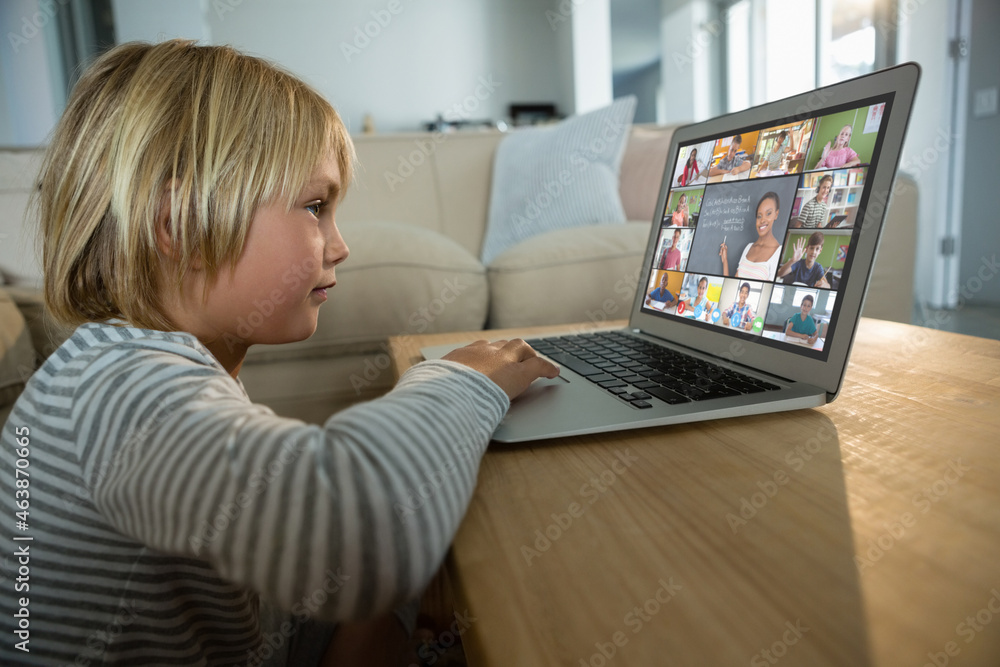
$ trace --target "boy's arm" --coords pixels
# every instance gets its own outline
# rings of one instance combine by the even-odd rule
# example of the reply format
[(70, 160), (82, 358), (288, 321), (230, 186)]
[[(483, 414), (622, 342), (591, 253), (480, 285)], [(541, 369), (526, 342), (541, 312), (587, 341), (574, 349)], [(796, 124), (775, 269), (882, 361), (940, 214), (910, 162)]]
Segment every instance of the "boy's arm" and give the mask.
[(794, 257), (789, 259), (789, 260), (779, 267), (778, 272), (777, 270), (776, 278), (782, 278), (790, 272), (792, 267), (795, 263)]
[(209, 561), (222, 578), (244, 585), (292, 613), (334, 620), (365, 618), (389, 610), (420, 593), (439, 566), (471, 499), (481, 455), (510, 403), (505, 393), (487, 377), (458, 363), (437, 360), (413, 367), (387, 397), (340, 412), (321, 427), (275, 416), (269, 409), (251, 404), (228, 375), (219, 369), (162, 354), (137, 366), (154, 372), (110, 373), (121, 379), (103, 391), (93, 391), (81, 414), (87, 415), (87, 441), (81, 444), (81, 461), (97, 509), (116, 529), (159, 552)]

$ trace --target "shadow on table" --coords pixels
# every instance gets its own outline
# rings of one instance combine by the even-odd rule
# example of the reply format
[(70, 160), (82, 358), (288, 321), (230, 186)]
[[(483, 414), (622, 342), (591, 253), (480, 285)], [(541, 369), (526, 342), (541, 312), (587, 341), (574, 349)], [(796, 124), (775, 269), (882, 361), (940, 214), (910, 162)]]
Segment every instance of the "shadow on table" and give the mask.
[[(481, 614), (503, 626), (505, 614), (522, 615), (508, 621), (520, 629), (519, 648), (565, 664), (594, 664), (593, 659), (614, 650), (616, 665), (718, 664), (871, 665), (871, 658), (838, 437), (834, 424), (819, 410), (801, 411), (574, 438), (525, 445), (492, 447), (480, 474), (479, 488), (467, 521), (473, 524), (516, 516), (521, 523), (509, 545), (463, 544), (469, 555), (503, 549), (504, 560), (470, 558), (461, 578), (466, 591), (491, 591), (495, 601)], [(585, 511), (528, 565), (522, 556), (536, 526), (545, 532), (551, 513), (560, 513), (579, 500)], [(588, 479), (599, 479), (625, 450), (637, 460), (589, 504), (581, 492)], [(678, 584), (672, 597), (663, 592), (663, 582)]]

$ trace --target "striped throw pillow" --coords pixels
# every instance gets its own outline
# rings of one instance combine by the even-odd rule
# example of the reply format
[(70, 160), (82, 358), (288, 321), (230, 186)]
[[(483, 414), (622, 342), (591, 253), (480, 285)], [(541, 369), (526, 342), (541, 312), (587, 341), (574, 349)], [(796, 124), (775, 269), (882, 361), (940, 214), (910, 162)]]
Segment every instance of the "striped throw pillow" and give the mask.
[(607, 107), (567, 119), (555, 125), (514, 130), (500, 142), (495, 155), (487, 229), (481, 255), (482, 264), (488, 265), (505, 250), (528, 238), (549, 231), (594, 224), (623, 224), (626, 218), (619, 193), (619, 172), (636, 105), (634, 95), (618, 99)]

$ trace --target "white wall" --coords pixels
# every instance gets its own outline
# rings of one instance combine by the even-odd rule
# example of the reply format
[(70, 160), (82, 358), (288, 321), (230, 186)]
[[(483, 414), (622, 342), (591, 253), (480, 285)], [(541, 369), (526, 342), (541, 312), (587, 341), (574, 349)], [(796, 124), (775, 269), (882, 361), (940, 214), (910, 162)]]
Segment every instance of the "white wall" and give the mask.
[[(552, 103), (565, 115), (609, 103), (612, 96), (610, 53), (610, 0), (439, 0), (355, 0), (351, 3), (317, 0), (112, 0), (117, 41), (157, 41), (177, 37), (218, 44), (226, 43), (273, 60), (314, 85), (340, 110), (352, 132), (360, 131), (364, 115), (371, 114), (379, 132), (415, 130), (438, 115), (476, 120), (507, 118), (511, 102)], [(60, 86), (42, 83), (51, 76), (44, 36), (30, 39), (16, 54), (4, 43), (0, 107), (0, 144), (35, 145), (43, 142), (61, 111), (51, 92)], [(19, 32), (24, 19), (39, 13), (40, 0), (3, 0), (0, 4), (0, 21), (4, 34)], [(31, 104), (22, 104), (27, 94), (32, 96)], [(53, 2), (54, 12), (64, 6)]]
[(11, 146), (35, 146), (43, 144), (62, 109), (57, 107), (49, 58), (50, 51), (48, 42), (54, 33), (53, 13), (61, 10), (61, 6), (53, 3), (43, 8), (37, 0), (4, 0), (0, 5), (0, 66), (2, 70), (3, 114), (7, 121), (1, 124), (0, 145)]
[(561, 111), (572, 110), (572, 89), (560, 84), (559, 21), (553, 23), (551, 13), (559, 14), (559, 0), (436, 0), (432, 3), (409, 0), (357, 0), (351, 3), (292, 0), (280, 3), (263, 0), (186, 0), (168, 4), (158, 0), (113, 0), (119, 41), (183, 36), (220, 44), (225, 43), (278, 62), (316, 87), (339, 109), (352, 132), (360, 131), (364, 114), (371, 114), (379, 131), (414, 130), (439, 114), (476, 120), (506, 118), (510, 102), (555, 102)]
[[(161, 0), (112, 0), (112, 8), (117, 42), (138, 41), (157, 42), (172, 38), (182, 38), (208, 42), (210, 38), (206, 17), (212, 3), (208, 0), (172, 0), (168, 3)], [(228, 3), (224, 3), (225, 8), (232, 7)]]
[(572, 13), (574, 86), (574, 113), (585, 113), (611, 104), (613, 97), (611, 35), (611, 17), (609, 0), (589, 0), (576, 5)]
[(709, 32), (705, 27), (715, 18), (711, 4), (705, 0), (694, 0), (680, 4), (673, 0), (664, 0), (661, 24), (661, 83), (664, 93), (664, 105), (662, 123), (681, 123), (705, 120), (717, 114), (718, 98), (717, 91), (719, 78), (712, 75), (717, 69), (718, 36)]

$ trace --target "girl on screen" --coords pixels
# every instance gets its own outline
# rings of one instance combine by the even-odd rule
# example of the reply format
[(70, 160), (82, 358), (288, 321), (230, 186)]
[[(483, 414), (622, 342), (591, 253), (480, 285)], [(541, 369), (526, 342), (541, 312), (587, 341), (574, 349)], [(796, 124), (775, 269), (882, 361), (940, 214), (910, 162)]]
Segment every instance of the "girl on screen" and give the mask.
[(823, 147), (821, 159), (815, 165), (814, 169), (827, 168), (832, 169), (856, 166), (861, 164), (860, 156), (849, 146), (852, 135), (852, 129), (851, 125), (845, 125), (839, 133), (832, 149), (829, 142)]
[[(689, 294), (685, 293), (679, 297), (679, 301), (684, 302), (686, 308), (691, 310), (693, 317), (698, 317), (698, 313), (702, 313), (706, 314), (714, 310), (715, 304), (707, 298), (706, 294), (709, 282), (707, 277), (702, 276), (697, 283), (697, 292), (696, 296), (692, 298)], [(701, 311), (696, 310), (700, 305)]]
[(671, 215), (671, 225), (673, 226), (686, 227), (689, 219), (689, 209), (687, 201), (687, 195), (682, 193), (679, 198), (675, 211)]
[(677, 178), (678, 182), (681, 186), (684, 186), (698, 178), (700, 171), (697, 160), (697, 148), (692, 148), (691, 153), (685, 164), (682, 174)]
[[(772, 191), (764, 194), (757, 205), (756, 214), (756, 228), (759, 236), (757, 240), (745, 247), (739, 261), (736, 272), (736, 277), (767, 281), (773, 281), (779, 260), (780, 244), (773, 234), (773, 225), (780, 212), (780, 202), (778, 194)], [(721, 243), (719, 252), (722, 263), (722, 275), (729, 276), (728, 249), (727, 244)]]

